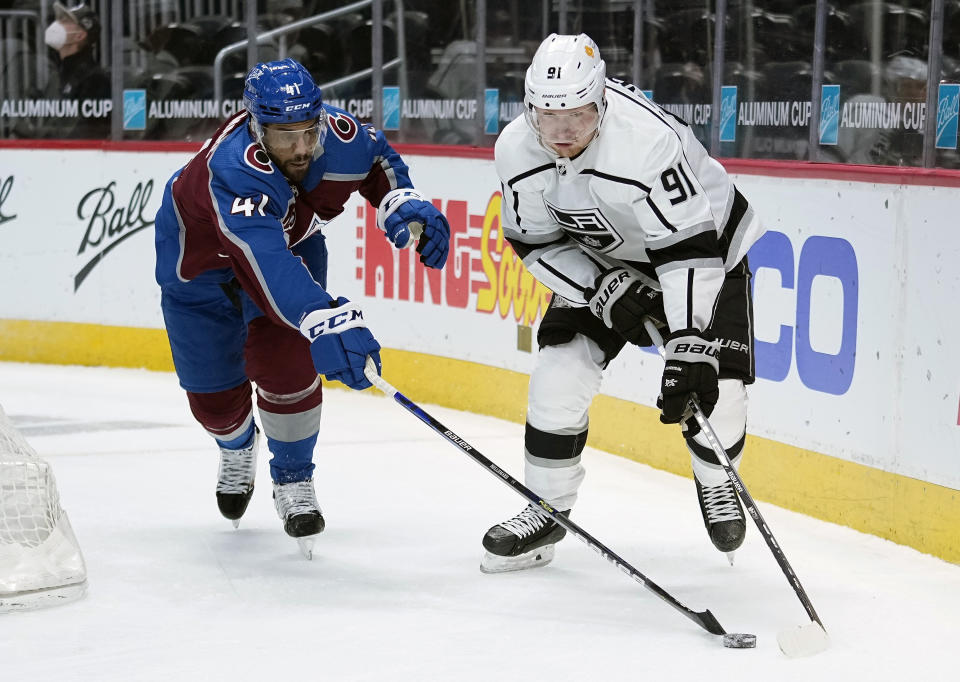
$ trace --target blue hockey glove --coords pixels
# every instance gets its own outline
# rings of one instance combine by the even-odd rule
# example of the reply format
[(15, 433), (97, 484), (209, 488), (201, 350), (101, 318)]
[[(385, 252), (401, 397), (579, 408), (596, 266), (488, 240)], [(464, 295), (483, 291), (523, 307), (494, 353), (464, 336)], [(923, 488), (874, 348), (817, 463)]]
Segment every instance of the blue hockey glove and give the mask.
[(430, 268), (439, 269), (443, 267), (447, 259), (449, 251), (450, 231), (446, 218), (430, 204), (426, 204), (435, 211), (432, 215), (428, 212), (421, 236), (416, 249), (420, 256), (421, 263)]
[(379, 352), (381, 348), (365, 324), (362, 312), (356, 304), (341, 296), (336, 301), (330, 301), (331, 308), (311, 311), (304, 316), (300, 324), (300, 331), (310, 342), (310, 352), (316, 371), (330, 380), (337, 380), (356, 390), (364, 390), (372, 385), (363, 374), (367, 355), (374, 359), (379, 374), (381, 367)]
[(422, 197), (416, 190), (405, 188), (393, 190), (385, 195), (378, 209), (377, 223), (396, 248), (407, 248), (418, 240), (417, 251), (420, 255), (420, 261), (428, 267), (439, 269), (445, 264), (449, 250), (450, 229), (446, 218), (430, 202), (424, 201)]

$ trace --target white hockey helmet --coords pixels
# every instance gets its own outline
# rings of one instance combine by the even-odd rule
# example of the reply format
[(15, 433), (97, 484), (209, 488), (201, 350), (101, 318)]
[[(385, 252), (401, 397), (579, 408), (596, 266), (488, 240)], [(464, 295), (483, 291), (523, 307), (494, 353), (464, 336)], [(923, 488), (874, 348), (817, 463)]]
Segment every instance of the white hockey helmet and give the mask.
[(541, 131), (535, 109), (558, 112), (576, 109), (592, 103), (596, 106), (598, 116), (596, 124), (598, 129), (604, 113), (606, 103), (604, 94), (606, 73), (605, 62), (601, 59), (597, 45), (588, 35), (582, 33), (578, 35), (565, 35), (551, 34), (539, 46), (526, 73), (524, 102), (527, 121), (540, 137)]

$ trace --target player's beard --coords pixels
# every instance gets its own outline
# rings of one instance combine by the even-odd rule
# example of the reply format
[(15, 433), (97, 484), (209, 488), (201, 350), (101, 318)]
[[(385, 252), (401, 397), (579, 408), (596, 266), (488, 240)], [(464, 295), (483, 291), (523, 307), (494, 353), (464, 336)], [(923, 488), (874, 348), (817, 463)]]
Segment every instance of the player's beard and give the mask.
[(281, 166), (281, 172), (290, 180), (296, 182), (302, 181), (306, 176), (311, 158), (311, 154), (301, 154), (293, 157), (285, 161)]

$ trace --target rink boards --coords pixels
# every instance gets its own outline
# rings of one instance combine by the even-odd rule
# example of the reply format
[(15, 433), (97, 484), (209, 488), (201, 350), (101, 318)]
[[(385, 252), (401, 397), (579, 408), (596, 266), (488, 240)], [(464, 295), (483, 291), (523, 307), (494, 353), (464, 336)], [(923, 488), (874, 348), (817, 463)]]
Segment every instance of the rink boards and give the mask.
[[(770, 230), (749, 254), (754, 276), (757, 383), (750, 388), (749, 443), (743, 473), (755, 497), (878, 535), (960, 563), (960, 365), (953, 346), (960, 333), (953, 299), (959, 288), (960, 235), (951, 226), (960, 201), (960, 177), (956, 173), (731, 161), (728, 166)], [(171, 368), (153, 275), (152, 221), (167, 177), (190, 156), (191, 146), (65, 148), (54, 145), (43, 149), (4, 148), (0, 184), (0, 360)], [(407, 251), (395, 252), (375, 226), (375, 212), (358, 196), (324, 229), (330, 250), (329, 290), (361, 302), (370, 327), (385, 348), (385, 377), (414, 399), (522, 421), (537, 324), (548, 301), (548, 291), (533, 281), (499, 232), (500, 189), (488, 151), (402, 146), (416, 186), (449, 216), (453, 254), (444, 272), (425, 271)], [(654, 407), (662, 362), (651, 351), (630, 348), (612, 363), (591, 413), (591, 445), (688, 476), (688, 456), (674, 429), (660, 426)]]

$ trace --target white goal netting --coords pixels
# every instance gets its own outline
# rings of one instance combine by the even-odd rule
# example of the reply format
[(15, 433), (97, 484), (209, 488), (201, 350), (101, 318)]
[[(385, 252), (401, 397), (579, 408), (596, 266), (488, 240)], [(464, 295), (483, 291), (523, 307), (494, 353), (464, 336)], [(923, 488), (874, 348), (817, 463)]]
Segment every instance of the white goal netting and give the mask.
[(83, 558), (66, 514), (61, 507), (54, 475), (48, 463), (38, 456), (0, 408), (0, 612), (36, 608), (74, 600), (82, 596), (86, 588), (86, 570)]

